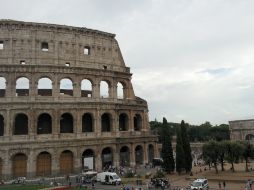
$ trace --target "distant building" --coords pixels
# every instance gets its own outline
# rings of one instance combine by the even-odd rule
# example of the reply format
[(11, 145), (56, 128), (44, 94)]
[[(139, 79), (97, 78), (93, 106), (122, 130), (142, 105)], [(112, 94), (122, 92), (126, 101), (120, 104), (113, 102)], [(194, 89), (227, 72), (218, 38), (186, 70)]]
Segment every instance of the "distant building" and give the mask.
[(92, 169), (101, 170), (109, 165), (118, 166), (134, 166), (147, 163), (158, 156), (157, 141), (157, 136), (150, 132), (147, 101), (135, 96), (131, 81), (130, 68), (125, 65), (119, 46), (114, 34), (85, 28), (61, 25), (14, 21), (10, 20), (0, 20), (0, 179), (22, 176), (32, 177), (37, 176), (54, 176), (81, 172), (84, 167), (89, 165)]
[(229, 121), (230, 139), (233, 140), (249, 140), (254, 142), (254, 119), (249, 119), (251, 120), (241, 120)]

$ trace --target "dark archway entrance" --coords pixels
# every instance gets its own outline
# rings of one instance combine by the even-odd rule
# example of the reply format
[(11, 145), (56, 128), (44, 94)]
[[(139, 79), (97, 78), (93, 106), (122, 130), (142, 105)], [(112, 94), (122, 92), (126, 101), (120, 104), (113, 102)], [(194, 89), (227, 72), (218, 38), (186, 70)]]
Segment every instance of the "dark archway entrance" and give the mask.
[(52, 120), (50, 115), (46, 113), (41, 114), (38, 118), (37, 125), (37, 134), (51, 134), (52, 132)]
[(82, 118), (82, 132), (93, 132), (93, 119), (91, 114), (89, 113), (85, 113)]
[(140, 131), (142, 128), (142, 119), (140, 114), (135, 114), (134, 119), (134, 130), (136, 131)]
[(93, 150), (92, 149), (88, 149), (84, 151), (82, 155), (82, 163), (83, 169), (90, 169), (94, 170), (95, 168), (95, 155)]
[(120, 150), (120, 166), (130, 166), (130, 151), (128, 147), (127, 146), (123, 146)]
[(64, 115), (63, 113), (60, 119), (60, 133), (73, 133), (73, 119), (72, 115), (68, 113), (64, 113)]
[(101, 128), (102, 126), (101, 131), (104, 132), (110, 132), (111, 130), (111, 122), (110, 115), (108, 113), (104, 113), (101, 117)]
[(119, 131), (128, 131), (128, 118), (127, 114), (123, 113), (119, 115)]
[(0, 116), (0, 136), (3, 136), (4, 134), (4, 118), (1, 114)]
[(27, 115), (23, 114), (17, 114), (15, 118), (14, 127), (14, 135), (27, 135), (28, 133), (28, 119)]
[(108, 167), (113, 165), (113, 155), (112, 151), (110, 147), (106, 147), (108, 148), (104, 148), (102, 151), (101, 159), (102, 161), (102, 168), (108, 168)]
[(135, 148), (135, 161), (136, 165), (142, 165), (143, 163), (143, 147), (139, 145)]

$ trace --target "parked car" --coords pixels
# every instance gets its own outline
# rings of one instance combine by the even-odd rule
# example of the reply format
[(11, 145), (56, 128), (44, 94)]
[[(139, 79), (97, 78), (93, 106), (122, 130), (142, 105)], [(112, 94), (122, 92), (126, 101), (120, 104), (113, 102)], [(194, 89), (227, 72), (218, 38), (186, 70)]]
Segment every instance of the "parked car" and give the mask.
[(195, 180), (191, 183), (190, 188), (192, 190), (208, 190), (209, 188), (208, 184), (208, 180), (204, 178), (200, 178)]

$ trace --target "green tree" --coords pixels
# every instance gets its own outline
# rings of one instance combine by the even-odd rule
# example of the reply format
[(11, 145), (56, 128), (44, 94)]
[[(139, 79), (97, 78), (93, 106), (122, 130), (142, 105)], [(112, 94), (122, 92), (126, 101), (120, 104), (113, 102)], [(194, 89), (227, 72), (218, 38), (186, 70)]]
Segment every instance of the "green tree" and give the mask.
[(245, 165), (245, 170), (248, 171), (249, 171), (248, 166), (249, 158), (253, 158), (254, 156), (254, 148), (252, 144), (251, 145), (249, 141), (239, 141), (239, 144), (240, 142), (243, 146), (243, 148), (242, 157), (244, 158), (246, 166)]
[(161, 153), (163, 161), (163, 165), (162, 166), (165, 172), (170, 173), (174, 171), (175, 169), (175, 164), (173, 154), (173, 150), (172, 146), (170, 133), (169, 128), (165, 127), (164, 127), (162, 131), (163, 132), (162, 143), (162, 148)]
[(235, 171), (234, 167), (234, 163), (238, 162), (243, 152), (243, 148), (244, 149), (242, 144), (238, 142), (235, 142), (227, 141), (226, 146), (226, 159), (230, 164), (231, 162), (231, 169), (233, 173)]
[(180, 126), (177, 130), (177, 134), (176, 147), (176, 172), (177, 170), (178, 174), (181, 174), (182, 170), (185, 169), (185, 159), (184, 155), (185, 156), (183, 148), (182, 138), (181, 133), (181, 129)]
[(184, 166), (186, 173), (191, 171), (192, 167), (192, 160), (191, 149), (189, 139), (187, 132), (186, 125), (184, 121), (183, 119), (181, 122), (181, 130), (182, 144), (184, 153), (185, 163), (185, 168)]
[(224, 171), (224, 163), (226, 152), (226, 143), (228, 142), (224, 141), (220, 141), (222, 142), (218, 142), (219, 150), (219, 152), (218, 159), (221, 165), (221, 171)]
[(214, 141), (210, 141), (206, 143), (203, 146), (203, 156), (204, 160), (208, 163), (212, 163), (215, 169), (216, 173), (218, 173), (218, 169), (217, 164), (218, 164), (219, 152), (220, 152), (218, 142)]

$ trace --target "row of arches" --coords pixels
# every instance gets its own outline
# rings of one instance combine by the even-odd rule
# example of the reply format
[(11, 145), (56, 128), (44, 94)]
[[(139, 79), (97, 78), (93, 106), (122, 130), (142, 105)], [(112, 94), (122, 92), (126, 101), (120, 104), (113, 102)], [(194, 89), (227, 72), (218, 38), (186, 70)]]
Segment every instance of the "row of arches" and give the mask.
[[(37, 155), (36, 159), (36, 176), (50, 176), (52, 173), (53, 158), (51, 153), (46, 151), (42, 151)], [(27, 170), (28, 158), (26, 154), (22, 153), (18, 153), (13, 155), (11, 159), (12, 175), (14, 177), (27, 176)], [(74, 169), (75, 157), (71, 150), (65, 150), (60, 153), (59, 159), (57, 157), (59, 168), (59, 174), (69, 174), (74, 172), (75, 168)], [(108, 167), (109, 165), (113, 166), (115, 162), (114, 157), (113, 149), (111, 147), (107, 147), (102, 150), (100, 154), (101, 160), (100, 160), (102, 168)], [(129, 146), (122, 146), (118, 153), (120, 166), (130, 166), (131, 158), (131, 152)], [(96, 161), (98, 155), (96, 155), (94, 149), (86, 149), (82, 154), (80, 160), (82, 163), (82, 168), (86, 168), (86, 164), (85, 159), (89, 158), (93, 160), (93, 168), (89, 169), (95, 169), (97, 164)], [(135, 165), (139, 165), (144, 164), (144, 151), (143, 146), (137, 145), (135, 148), (134, 159), (135, 157)], [(154, 157), (154, 148), (152, 144), (149, 144), (148, 149), (148, 159), (150, 163)], [(0, 175), (2, 171), (2, 166), (3, 162), (0, 157)]]
[[(23, 113), (20, 113), (15, 116), (14, 120), (13, 129), (13, 135), (27, 135), (29, 131), (29, 119), (27, 115)], [(43, 134), (52, 134), (52, 118), (50, 114), (46, 113), (41, 113), (37, 119), (36, 132), (38, 135)], [(68, 113), (63, 113), (60, 117), (60, 133), (74, 133), (74, 120), (72, 114)], [(96, 132), (95, 131), (94, 121), (95, 119), (92, 113), (84, 113), (81, 120), (82, 133)], [(113, 131), (112, 126), (113, 119), (111, 113), (103, 113), (100, 118), (101, 122), (101, 132), (109, 132)], [(129, 131), (130, 120), (129, 116), (125, 113), (121, 113), (118, 117), (118, 131)], [(135, 114), (133, 121), (134, 130), (139, 132), (142, 128), (142, 118), (140, 114)], [(4, 136), (4, 117), (0, 114), (0, 136)]]
[[(42, 96), (52, 96), (53, 94), (53, 83), (51, 79), (47, 77), (43, 77), (38, 80), (37, 89), (37, 95)], [(28, 78), (24, 77), (19, 77), (21, 78), (17, 78), (16, 83), (15, 90), (16, 88), (16, 96), (29, 96), (30, 92), (30, 83)], [(73, 96), (74, 92), (74, 85), (73, 81), (69, 78), (64, 78), (60, 80), (60, 89), (59, 93), (60, 95), (64, 95)], [(81, 88), (80, 91), (81, 97), (92, 97), (93, 95), (93, 88), (94, 84), (92, 80), (90, 79), (83, 79), (80, 84)], [(105, 98), (109, 98), (110, 94), (110, 87), (113, 85), (109, 82), (111, 81), (103, 80), (99, 83), (100, 89), (99, 87), (99, 91), (100, 97)], [(116, 89), (117, 87), (117, 98), (120, 99), (126, 98), (125, 95), (125, 90), (126, 86), (125, 82), (120, 81), (122, 82), (117, 82)], [(4, 77), (0, 77), (0, 97), (5, 97), (6, 89), (6, 80)]]

